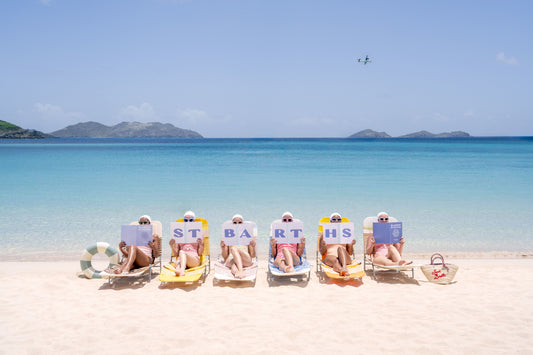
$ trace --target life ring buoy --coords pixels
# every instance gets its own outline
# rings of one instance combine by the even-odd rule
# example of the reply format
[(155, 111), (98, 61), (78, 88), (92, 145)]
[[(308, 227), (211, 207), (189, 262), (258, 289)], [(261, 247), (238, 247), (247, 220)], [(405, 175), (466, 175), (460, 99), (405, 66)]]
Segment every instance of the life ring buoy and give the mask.
[(104, 253), (108, 256), (109, 260), (109, 268), (117, 264), (119, 260), (119, 257), (116, 249), (115, 249), (105, 242), (99, 242), (94, 245), (87, 248), (82, 255), (80, 262), (81, 269), (85, 276), (90, 279), (93, 278), (107, 278), (108, 274), (104, 271), (95, 270), (92, 265), (91, 261), (93, 256), (98, 253)]

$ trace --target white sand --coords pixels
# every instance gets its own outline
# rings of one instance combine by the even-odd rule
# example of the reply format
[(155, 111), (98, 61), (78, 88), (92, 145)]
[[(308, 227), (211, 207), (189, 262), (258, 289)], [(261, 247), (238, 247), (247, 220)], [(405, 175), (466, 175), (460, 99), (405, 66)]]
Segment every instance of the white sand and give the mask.
[[(444, 286), (428, 283), (420, 270), (415, 271), (415, 282), (407, 278), (383, 277), (379, 283), (366, 276), (361, 283), (342, 284), (320, 283), (313, 269), (309, 283), (268, 283), (266, 277), (266, 262), (261, 262), (256, 287), (221, 286), (213, 285), (213, 271), (204, 285), (185, 287), (162, 287), (156, 277), (150, 283), (119, 280), (112, 289), (102, 280), (89, 280), (77, 275), (79, 268), (78, 262), (0, 262), (0, 315), (1, 319), (0, 354), (117, 354), (153, 352), (159, 354), (186, 353), (212, 354), (329, 353), (353, 354), (362, 353), (410, 353), (425, 354), (508, 353), (533, 354), (533, 258), (482, 259), (447, 259), (460, 267), (453, 284)], [(424, 263), (427, 258), (414, 261)]]

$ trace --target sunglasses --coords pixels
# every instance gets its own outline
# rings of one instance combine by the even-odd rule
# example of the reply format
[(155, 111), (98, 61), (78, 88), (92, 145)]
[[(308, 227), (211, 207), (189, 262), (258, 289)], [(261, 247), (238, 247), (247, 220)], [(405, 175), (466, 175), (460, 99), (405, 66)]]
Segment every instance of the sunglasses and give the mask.
[(290, 218), (285, 218), (281, 221), (286, 222), (292, 222), (292, 219)]
[(233, 221), (233, 224), (243, 224), (243, 221)]
[(331, 222), (340, 222), (343, 220), (340, 218), (333, 218), (332, 217)]
[(150, 224), (150, 222), (148, 221), (139, 221), (138, 223), (141, 225), (146, 224)]
[(388, 221), (389, 220), (388, 216), (387, 218), (379, 218), (379, 221)]
[(184, 222), (193, 222), (194, 220), (194, 218), (184, 218), (184, 220), (183, 218)]

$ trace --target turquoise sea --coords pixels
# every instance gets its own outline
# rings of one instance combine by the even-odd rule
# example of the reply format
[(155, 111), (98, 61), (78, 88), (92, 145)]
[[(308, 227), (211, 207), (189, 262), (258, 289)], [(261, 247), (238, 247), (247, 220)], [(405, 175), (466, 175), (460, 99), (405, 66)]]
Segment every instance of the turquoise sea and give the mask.
[[(120, 238), (120, 227), (147, 213), (164, 224), (163, 235), (166, 246), (170, 233), (170, 223), (190, 209), (209, 220), (213, 254), (218, 254), (222, 223), (238, 212), (258, 224), (260, 254), (266, 254), (270, 223), (287, 209), (304, 222), (310, 250), (314, 255), (318, 219), (337, 211), (351, 219), (362, 236), (362, 219), (383, 210), (403, 222), (406, 252), (461, 251), (533, 251), (533, 137), (511, 138), (350, 140), (346, 139), (212, 139), (190, 140), (164, 139), (51, 139), (34, 141), (0, 140), (1, 188), (0, 193), (1, 259), (46, 259), (80, 255), (82, 250), (98, 241), (107, 241), (116, 247)], [(356, 252), (362, 252), (362, 241), (359, 237)]]

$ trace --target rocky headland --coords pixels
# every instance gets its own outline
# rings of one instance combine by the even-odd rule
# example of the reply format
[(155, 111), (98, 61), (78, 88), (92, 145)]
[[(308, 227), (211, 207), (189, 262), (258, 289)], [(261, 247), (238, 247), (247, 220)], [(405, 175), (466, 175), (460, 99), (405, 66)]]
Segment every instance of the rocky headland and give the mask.
[(34, 139), (53, 138), (53, 136), (44, 133), (36, 130), (30, 129), (24, 129), (18, 126), (8, 122), (0, 120), (0, 139)]

